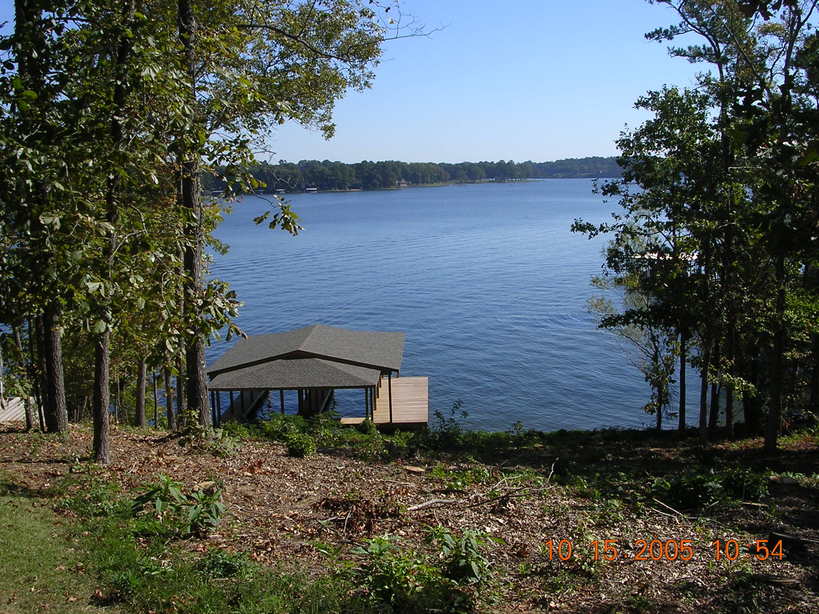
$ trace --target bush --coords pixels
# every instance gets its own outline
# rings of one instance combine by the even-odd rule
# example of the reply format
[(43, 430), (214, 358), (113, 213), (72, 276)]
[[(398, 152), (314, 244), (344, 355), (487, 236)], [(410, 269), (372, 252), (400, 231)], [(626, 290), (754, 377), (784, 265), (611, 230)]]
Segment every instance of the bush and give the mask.
[(263, 436), (274, 441), (286, 442), (288, 437), (296, 433), (305, 432), (307, 429), (307, 424), (304, 418), (300, 416), (283, 416), (279, 414), (272, 414), (268, 419), (259, 423), (259, 427)]
[(433, 611), (444, 612), (469, 612), (475, 607), (471, 595), (458, 589), (456, 584), (444, 576), (440, 569), (413, 551), (402, 551), (396, 548), (389, 535), (370, 539), (364, 546), (352, 551), (365, 557), (365, 563), (357, 570), (357, 580), (366, 592), (366, 596), (373, 606), (384, 612), (413, 614)]
[(373, 435), (378, 434), (378, 430), (376, 426), (373, 421), (369, 419), (365, 419), (364, 421), (355, 426), (360, 433), (368, 435)]
[(196, 565), (196, 569), (210, 578), (235, 578), (237, 577), (245, 579), (252, 577), (257, 568), (245, 554), (241, 553), (233, 553), (219, 549), (209, 549), (205, 555)]
[(290, 433), (285, 440), (288, 455), (294, 457), (302, 458), (316, 453), (317, 449), (315, 439), (310, 435), (303, 433)]
[(440, 548), (443, 559), (443, 567), (442, 571), (445, 577), (460, 585), (467, 584), (481, 584), (490, 578), (490, 563), (480, 550), (488, 543), (489, 539), (485, 533), (472, 530), (465, 530), (459, 537), (443, 527), (435, 527), (430, 532), (431, 538)]
[(115, 484), (97, 480), (93, 480), (81, 490), (75, 494), (67, 496), (60, 500), (57, 507), (62, 510), (69, 511), (82, 517), (101, 517), (110, 516), (122, 511), (127, 508), (120, 498), (120, 490)]
[(451, 407), (447, 416), (441, 410), (435, 410), (433, 414), (435, 421), (430, 433), (430, 442), (433, 446), (440, 447), (460, 447), (464, 433), (464, 429), (461, 421), (468, 419), (468, 412), (463, 409), (463, 404), (461, 400), (456, 400)]
[(204, 483), (189, 494), (184, 492), (182, 485), (166, 476), (160, 476), (159, 482), (150, 486), (140, 495), (134, 499), (132, 506), (133, 513), (142, 520), (137, 525), (137, 531), (146, 534), (184, 537), (190, 535), (205, 536), (218, 524), (224, 512), (221, 489), (213, 482)]
[(766, 475), (743, 468), (731, 468), (721, 471), (712, 469), (706, 470), (699, 468), (674, 476), (655, 479), (651, 487), (651, 494), (666, 503), (686, 508), (706, 507), (721, 502), (727, 502), (733, 499), (758, 500), (768, 494), (768, 479)]
[(754, 472), (746, 468), (737, 467), (724, 472), (722, 480), (724, 487), (729, 494), (735, 498), (744, 500), (757, 501), (768, 495), (768, 490), (769, 478), (767, 474)]

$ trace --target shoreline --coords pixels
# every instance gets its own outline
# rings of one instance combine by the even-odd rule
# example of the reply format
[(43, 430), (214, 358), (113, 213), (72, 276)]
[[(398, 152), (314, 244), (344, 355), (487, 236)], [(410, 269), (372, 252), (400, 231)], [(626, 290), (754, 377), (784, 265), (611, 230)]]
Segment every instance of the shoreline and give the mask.
[(325, 194), (388, 191), (397, 191), (406, 189), (442, 187), (464, 185), (505, 184), (530, 183), (540, 181), (573, 179), (596, 180), (608, 180), (617, 178), (603, 177), (537, 177), (521, 179), (508, 179), (499, 181), (491, 180), (453, 181), (416, 184), (410, 184), (403, 186), (396, 186), (376, 188), (358, 188), (315, 190), (296, 190), (280, 192), (276, 191), (257, 192), (253, 195), (276, 195), (281, 196), (297, 194)]

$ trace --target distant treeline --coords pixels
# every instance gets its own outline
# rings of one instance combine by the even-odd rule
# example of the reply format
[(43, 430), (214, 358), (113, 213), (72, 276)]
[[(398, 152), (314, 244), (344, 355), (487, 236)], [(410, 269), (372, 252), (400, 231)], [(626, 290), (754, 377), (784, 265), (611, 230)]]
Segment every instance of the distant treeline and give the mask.
[[(306, 160), (295, 163), (282, 160), (277, 164), (262, 162), (250, 170), (254, 177), (266, 185), (261, 191), (303, 191), (309, 188), (321, 190), (379, 189), (403, 186), (457, 182), (502, 181), (536, 178), (613, 178), (622, 175), (614, 157), (587, 157), (576, 159), (567, 159), (550, 162), (535, 162), (529, 161), (517, 163), (512, 161), (444, 163), (411, 163), (396, 161), (363, 162), (352, 164), (328, 161)], [(211, 178), (206, 185), (213, 190), (224, 189), (223, 185)]]

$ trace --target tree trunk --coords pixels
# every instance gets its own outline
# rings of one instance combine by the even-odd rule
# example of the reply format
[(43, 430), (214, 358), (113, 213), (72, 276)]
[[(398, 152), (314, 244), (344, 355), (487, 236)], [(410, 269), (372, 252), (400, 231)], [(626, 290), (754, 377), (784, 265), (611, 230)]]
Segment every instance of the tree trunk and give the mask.
[(68, 419), (65, 394), (61, 339), (61, 333), (58, 320), (59, 312), (56, 303), (51, 303), (46, 308), (42, 316), (42, 349), (41, 354), (45, 376), (45, 401), (44, 414), (47, 432), (68, 433)]
[(702, 359), (702, 364), (700, 368), (701, 383), (700, 388), (699, 413), (699, 435), (702, 443), (706, 443), (708, 439), (708, 408), (707, 404), (708, 382), (708, 378), (710, 354), (710, 350), (708, 342), (703, 342), (704, 347)]
[(684, 332), (680, 333), (680, 358), (679, 393), (678, 428), (680, 432), (685, 431), (686, 427), (686, 367), (687, 357), (686, 336)]
[(152, 380), (153, 396), (154, 405), (153, 418), (153, 422), (154, 428), (158, 428), (158, 395), (157, 386), (158, 374), (152, 370), (151, 376)]
[[(186, 146), (180, 158), (181, 166), (181, 205), (188, 209), (190, 221), (186, 228), (187, 240), (184, 253), (185, 278), (184, 289), (186, 307), (184, 313), (188, 323), (199, 317), (197, 300), (202, 290), (202, 245), (203, 241), (201, 223), (202, 214), (201, 193), (199, 182), (200, 153), (196, 147)], [(205, 338), (198, 332), (186, 342), (186, 376), (188, 409), (198, 416), (199, 424), (206, 427), (212, 426), (205, 372)], [(184, 68), (191, 91), (191, 104), (195, 109), (196, 99), (196, 72), (197, 68), (195, 47), (196, 23), (190, 0), (179, 0), (177, 4), (179, 37), (185, 56)], [(198, 326), (192, 326), (193, 330), (198, 330)]]
[(110, 443), (110, 415), (109, 411), (110, 401), (110, 331), (106, 331), (97, 337), (95, 345), (95, 372), (93, 388), (93, 394), (92, 417), (94, 429), (93, 448), (94, 460), (98, 463), (105, 465), (111, 462)]
[[(734, 393), (733, 386), (729, 384), (726, 389), (726, 396), (725, 417), (727, 434), (728, 438), (733, 439), (735, 434), (734, 401)], [(736, 371), (735, 364), (736, 360), (735, 353), (735, 321), (731, 320), (728, 327), (727, 344), (726, 352), (728, 361), (728, 370), (731, 375), (736, 375)]]
[(662, 401), (663, 397), (662, 386), (658, 384), (656, 395), (657, 393), (656, 416), (655, 415), (656, 423), (656, 429), (659, 433), (662, 429), (662, 409), (663, 405)]
[(40, 318), (36, 317), (32, 325), (32, 320), (28, 320), (29, 351), (31, 357), (32, 373), (32, 378), (40, 428), (41, 432), (46, 432), (44, 413), (44, 383), (42, 369), (42, 361), (40, 357), (41, 344), (40, 323)]
[(136, 397), (135, 420), (136, 426), (144, 428), (146, 425), (145, 398), (146, 390), (146, 364), (144, 359), (139, 361), (136, 388)]
[[(102, 464), (110, 463), (110, 417), (109, 413), (110, 401), (110, 339), (113, 322), (110, 300), (101, 298), (98, 308), (98, 318), (106, 324), (106, 330), (98, 336), (96, 344), (94, 398), (92, 413), (94, 424), (94, 440), (93, 445), (95, 460)], [(127, 98), (125, 66), (132, 44), (132, 38), (126, 35), (125, 28), (133, 12), (133, 1), (123, 3), (123, 29), (117, 42), (113, 102), (109, 128), (111, 139), (111, 164), (115, 167), (119, 159), (124, 138), (122, 125), (120, 120)], [(115, 230), (119, 220), (118, 196), (120, 184), (120, 176), (116, 169), (112, 167), (106, 189), (106, 220)], [(109, 279), (113, 270), (116, 250), (116, 236), (113, 231), (108, 239), (104, 254), (104, 260)], [(118, 394), (116, 408), (118, 422), (119, 400)]]
[[(716, 430), (718, 423), (720, 402), (719, 397), (720, 385), (716, 382), (711, 382), (711, 398), (709, 416), (709, 430), (712, 434)], [(718, 370), (721, 364), (721, 349), (720, 347), (721, 335), (715, 335), (713, 361)]]
[(180, 357), (177, 362), (176, 393), (176, 425), (178, 429), (182, 429), (186, 426), (185, 424), (187, 404), (186, 401), (186, 391), (184, 371), (185, 365), (184, 360)]
[(784, 254), (780, 253), (776, 258), (776, 283), (777, 287), (776, 304), (776, 318), (774, 340), (774, 358), (771, 377), (771, 394), (765, 438), (765, 451), (770, 452), (775, 452), (777, 448), (777, 443), (783, 407), (785, 332), (784, 316), (785, 312), (785, 269)]
[(163, 368), (164, 390), (166, 407), (166, 411), (168, 430), (172, 432), (176, 430), (176, 423), (173, 405), (173, 393), (171, 383), (171, 375), (170, 370), (167, 366)]
[(711, 400), (709, 416), (709, 432), (714, 433), (718, 425), (718, 421), (720, 406), (719, 391), (720, 393), (720, 385), (716, 383), (711, 383)]
[(819, 414), (819, 335), (813, 335), (813, 349), (812, 347), (813, 365), (810, 385), (809, 400), (809, 409), (815, 414)]

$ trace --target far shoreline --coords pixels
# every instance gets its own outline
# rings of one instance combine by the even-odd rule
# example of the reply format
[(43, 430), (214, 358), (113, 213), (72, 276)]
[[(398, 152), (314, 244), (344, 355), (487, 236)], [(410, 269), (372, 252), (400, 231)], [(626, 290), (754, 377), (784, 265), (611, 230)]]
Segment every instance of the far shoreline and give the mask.
[[(398, 191), (406, 189), (423, 188), (431, 188), (466, 185), (509, 184), (530, 183), (542, 181), (574, 179), (593, 180), (614, 180), (620, 178), (616, 177), (536, 177), (537, 178), (490, 180), (454, 181), (417, 184), (376, 188), (358, 188), (315, 190), (310, 189), (286, 191), (265, 191), (238, 195), (242, 196), (252, 195), (263, 196), (280, 196), (302, 194), (338, 194), (387, 191)], [(222, 196), (222, 193), (214, 193), (213, 196)]]

